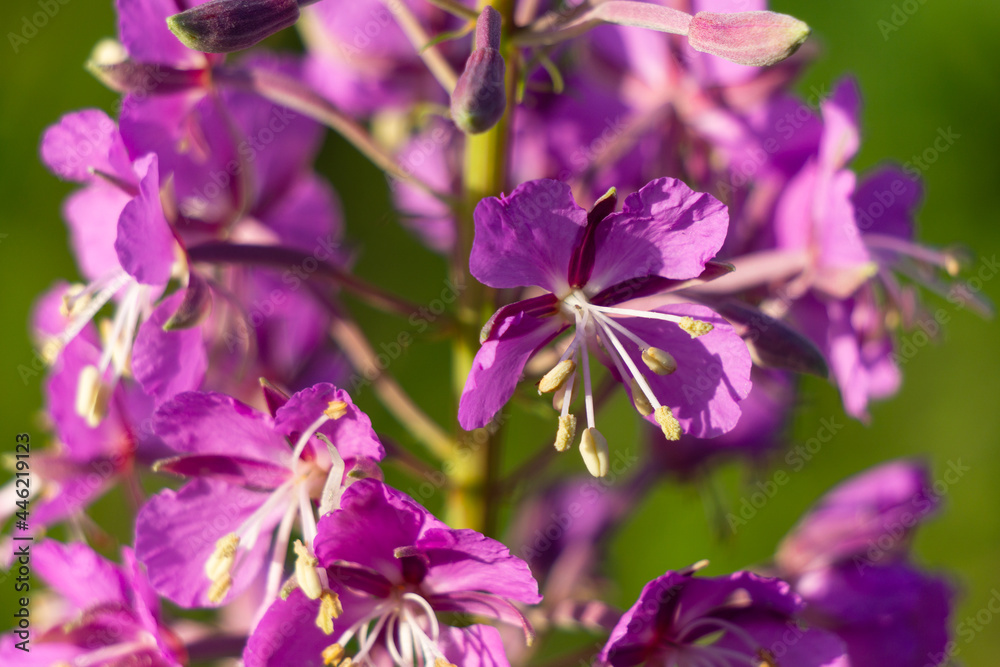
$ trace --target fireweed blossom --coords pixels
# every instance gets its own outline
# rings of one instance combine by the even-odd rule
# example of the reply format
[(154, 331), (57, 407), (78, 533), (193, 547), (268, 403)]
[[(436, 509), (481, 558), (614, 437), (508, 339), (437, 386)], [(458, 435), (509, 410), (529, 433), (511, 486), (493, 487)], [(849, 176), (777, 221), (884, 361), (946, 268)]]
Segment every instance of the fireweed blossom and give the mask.
[(342, 488), (358, 476), (379, 475), (375, 464), (385, 453), (365, 414), (358, 410), (345, 392), (327, 383), (294, 394), (271, 414), (258, 412), (227, 395), (187, 392), (160, 407), (154, 418), (154, 431), (180, 455), (158, 462), (154, 469), (194, 479), (177, 491), (165, 490), (153, 497), (138, 514), (136, 532), (136, 555), (149, 568), (151, 584), (165, 597), (185, 607), (216, 605), (245, 589), (271, 559), (266, 573), (268, 602), (277, 595), (294, 521), (298, 517), (305, 544), (311, 544), (316, 532), (316, 503), (322, 514), (337, 506)]
[(480, 623), (455, 628), (442, 623), (438, 613), (496, 620), (522, 627), (530, 639), (532, 630), (514, 603), (533, 604), (539, 602), (538, 587), (525, 562), (511, 554), (504, 545), (473, 530), (450, 528), (406, 495), (372, 478), (352, 484), (343, 494), (340, 507), (320, 520), (314, 545), (320, 571), (327, 577), (336, 603), (310, 593), (319, 587), (307, 577), (297, 576), (298, 587), (283, 600), (275, 601), (251, 636), (243, 656), (246, 667), (308, 665), (386, 664), (428, 667), (441, 664), (507, 666), (498, 630)]
[(845, 642), (853, 666), (872, 667), (888, 664), (904, 667), (925, 667), (934, 655), (945, 656), (954, 590), (945, 578), (923, 571), (910, 560), (909, 553), (915, 529), (937, 509), (939, 502), (925, 464), (903, 460), (887, 462), (845, 481), (821, 498), (782, 542), (774, 559), (778, 575), (787, 580), (806, 605), (802, 616), (812, 624), (835, 633)]
[(508, 197), (483, 199), (475, 210), (476, 233), (470, 260), (470, 272), (482, 283), (495, 288), (535, 286), (548, 293), (500, 308), (487, 324), (459, 405), (459, 423), (467, 430), (485, 426), (512, 395), (527, 360), (569, 327), (575, 329), (557, 364), (539, 383), (539, 392), (561, 391), (559, 427), (555, 448), (565, 451), (576, 432), (576, 418), (569, 413), (577, 375), (582, 375), (587, 424), (579, 446), (590, 473), (602, 477), (608, 470), (608, 445), (596, 428), (589, 355), (596, 351), (627, 388), (639, 413), (659, 425), (668, 439), (677, 440), (683, 431), (697, 437), (713, 437), (733, 429), (740, 415), (739, 403), (749, 392), (750, 357), (745, 345), (725, 320), (703, 305), (676, 303), (645, 311), (620, 305), (632, 298), (678, 286), (714, 270), (707, 265), (725, 239), (728, 219), (724, 206), (709, 195), (694, 192), (678, 180), (664, 178), (653, 181), (626, 199), (622, 212), (616, 212), (613, 191), (589, 213), (575, 204), (568, 184), (549, 180), (531, 181), (516, 188)]
[(23, 667), (48, 667), (52, 666), (87, 667), (142, 664), (152, 667), (179, 667), (187, 663), (187, 656), (179, 638), (164, 625), (159, 602), (130, 549), (123, 549), (121, 566), (109, 562), (82, 543), (64, 544), (49, 540), (31, 546), (31, 561), (34, 572), (65, 602), (58, 622), (45, 630), (32, 626), (31, 637), (25, 651), (15, 647), (20, 640), (10, 635), (3, 636), (0, 646), (0, 662), (5, 665), (19, 665)]
[(714, 578), (695, 577), (691, 568), (680, 572), (668, 572), (645, 585), (636, 602), (620, 619), (600, 654), (598, 664), (604, 667), (632, 667), (636, 665), (675, 665), (680, 666), (713, 665), (767, 667), (850, 667), (842, 643), (832, 634), (822, 630), (801, 627), (796, 620), (803, 604), (785, 582), (745, 572)]

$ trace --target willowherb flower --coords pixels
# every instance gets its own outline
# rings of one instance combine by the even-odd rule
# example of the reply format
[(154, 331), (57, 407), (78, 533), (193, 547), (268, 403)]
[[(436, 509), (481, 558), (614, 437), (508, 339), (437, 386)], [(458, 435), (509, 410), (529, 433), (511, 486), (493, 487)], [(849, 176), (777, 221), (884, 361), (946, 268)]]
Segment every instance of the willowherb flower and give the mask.
[(784, 539), (775, 557), (777, 574), (788, 581), (806, 605), (802, 616), (812, 624), (833, 631), (846, 643), (852, 666), (868, 667), (889, 664), (905, 667), (923, 667), (932, 655), (942, 655), (949, 640), (949, 618), (952, 608), (953, 588), (944, 577), (925, 572), (909, 561), (909, 550), (916, 527), (938, 508), (939, 498), (933, 489), (926, 465), (911, 461), (891, 461), (859, 474), (829, 491)]
[(122, 566), (109, 562), (83, 543), (63, 544), (49, 540), (30, 546), (32, 569), (64, 603), (63, 617), (48, 629), (32, 626), (30, 642), (25, 642), (23, 650), (16, 645), (22, 639), (6, 634), (0, 647), (0, 663), (27, 667), (49, 667), (53, 665), (83, 666), (141, 664), (153, 667), (179, 667), (187, 663), (187, 655), (179, 638), (163, 623), (159, 602), (130, 549), (122, 549)]
[(626, 199), (623, 211), (616, 213), (613, 191), (588, 212), (576, 205), (566, 183), (544, 180), (525, 183), (503, 198), (488, 198), (479, 203), (475, 213), (476, 233), (470, 261), (472, 275), (494, 288), (537, 286), (547, 293), (500, 308), (484, 328), (482, 341), (460, 401), (459, 422), (465, 430), (485, 426), (512, 395), (528, 358), (572, 326), (573, 334), (553, 369), (539, 382), (539, 392), (556, 392), (561, 413), (556, 448), (567, 449), (577, 427), (570, 410), (578, 374), (582, 377), (587, 422), (579, 445), (589, 471), (599, 477), (607, 473), (607, 443), (596, 428), (589, 354), (601, 350), (602, 360), (625, 385), (640, 413), (660, 426), (667, 438), (677, 440), (683, 431), (698, 437), (715, 437), (733, 428), (740, 415), (739, 402), (749, 393), (750, 358), (745, 345), (725, 320), (704, 306), (677, 302), (648, 310), (624, 305), (637, 297), (664, 291), (720, 270), (709, 263), (725, 238), (728, 219), (723, 205), (709, 195), (694, 192), (678, 180), (664, 178), (653, 181)]
[[(243, 655), (247, 667), (309, 665), (382, 664), (386, 661), (404, 665), (507, 665), (497, 629), (475, 622), (479, 617), (522, 626), (528, 639), (532, 629), (513, 603), (534, 604), (540, 600), (537, 585), (524, 561), (512, 555), (504, 545), (470, 529), (451, 529), (410, 498), (375, 479), (365, 479), (352, 484), (342, 495), (340, 507), (320, 520), (314, 544), (315, 557), (330, 586), (314, 595), (302, 578), (288, 596), (272, 605), (250, 638)], [(461, 626), (446, 625), (437, 615), (457, 615)]]
[(272, 415), (258, 412), (227, 395), (189, 392), (179, 395), (156, 411), (153, 429), (179, 455), (158, 462), (154, 469), (193, 479), (177, 491), (163, 490), (148, 501), (137, 517), (136, 552), (149, 571), (151, 582), (160, 594), (185, 607), (215, 605), (239, 593), (261, 574), (270, 553), (266, 595), (272, 600), (277, 594), (292, 530), (297, 516), (307, 544), (315, 537), (317, 500), (322, 514), (337, 506), (342, 488), (357, 475), (380, 474), (373, 464), (384, 457), (384, 451), (365, 414), (355, 407), (345, 392), (328, 384), (320, 384), (289, 397)]
[(849, 667), (843, 646), (836, 636), (823, 630), (800, 627), (796, 617), (803, 605), (785, 582), (747, 572), (712, 578), (695, 577), (690, 569), (682, 572), (670, 572), (649, 582), (643, 589), (637, 601), (620, 619), (599, 656), (599, 664), (611, 667), (631, 667), (637, 665), (737, 665), (809, 667)]

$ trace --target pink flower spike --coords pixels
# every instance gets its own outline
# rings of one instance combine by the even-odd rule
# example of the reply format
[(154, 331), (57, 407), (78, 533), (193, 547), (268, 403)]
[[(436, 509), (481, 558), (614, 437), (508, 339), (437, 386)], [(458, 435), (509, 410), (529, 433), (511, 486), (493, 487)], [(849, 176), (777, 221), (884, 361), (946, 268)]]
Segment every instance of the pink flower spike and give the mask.
[(780, 62), (794, 53), (810, 34), (809, 25), (791, 16), (768, 11), (729, 13), (698, 12), (691, 21), (687, 34), (690, 46), (696, 50), (718, 56), (739, 64), (755, 66), (767, 66)]

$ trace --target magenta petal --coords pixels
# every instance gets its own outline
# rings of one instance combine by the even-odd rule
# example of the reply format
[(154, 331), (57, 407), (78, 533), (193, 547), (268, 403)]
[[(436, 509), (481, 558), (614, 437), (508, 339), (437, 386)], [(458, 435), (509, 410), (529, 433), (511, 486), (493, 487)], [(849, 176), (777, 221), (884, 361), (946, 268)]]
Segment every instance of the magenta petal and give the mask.
[(565, 320), (555, 316), (556, 298), (550, 294), (507, 305), (498, 311), (487, 326), (490, 330), (485, 341), (476, 355), (460, 400), (459, 411), (459, 422), (463, 429), (470, 430), (485, 426), (512, 396), (527, 361), (540, 348), (557, 336), (566, 326)]
[(515, 627), (519, 627), (523, 629), (526, 641), (530, 643), (534, 635), (532, 627), (522, 612), (510, 602), (494, 595), (475, 592), (457, 592), (448, 594), (429, 596), (428, 601), (434, 609), (440, 612), (455, 612), (465, 615), (482, 617), (495, 619)]
[(118, 221), (115, 249), (122, 267), (140, 283), (155, 285), (164, 285), (169, 281), (174, 261), (174, 236), (166, 220), (161, 202), (158, 164), (156, 154), (149, 154), (136, 161), (135, 170), (140, 179), (140, 193), (124, 206)]
[(460, 628), (443, 626), (439, 635), (438, 644), (447, 660), (457, 667), (510, 667), (499, 631), (495, 628), (487, 625), (472, 625)]
[(750, 373), (752, 363), (746, 345), (725, 319), (703, 306), (691, 304), (680, 304), (657, 308), (652, 311), (690, 317), (713, 324), (713, 331), (693, 339), (673, 323), (639, 318), (615, 318), (618, 322), (647, 342), (668, 352), (676, 359), (678, 367), (674, 373), (662, 377), (646, 371), (637, 346), (626, 346), (637, 368), (643, 371), (655, 395), (663, 405), (670, 407), (685, 433), (700, 438), (715, 437), (733, 429), (741, 414), (739, 402), (747, 396), (751, 388)]
[[(214, 606), (207, 597), (211, 583), (204, 571), (204, 565), (215, 549), (217, 540), (237, 530), (267, 499), (268, 494), (245, 490), (239, 487), (209, 480), (194, 480), (177, 491), (164, 490), (152, 497), (139, 512), (136, 524), (136, 556), (147, 567), (150, 582), (157, 592), (185, 608)], [(233, 585), (226, 599), (232, 599), (249, 586), (262, 570), (270, 542), (269, 532), (277, 523), (284, 508), (278, 507), (275, 515), (265, 518), (260, 536), (250, 551), (241, 548), (232, 576)]]
[(120, 39), (132, 59), (140, 62), (179, 66), (189, 66), (201, 64), (205, 60), (203, 55), (185, 47), (167, 26), (166, 18), (184, 9), (202, 4), (208, 0), (193, 0), (181, 3), (176, 0), (115, 0), (118, 11)]
[(96, 182), (71, 194), (64, 202), (62, 211), (70, 231), (70, 243), (81, 273), (87, 280), (95, 280), (119, 269), (119, 258), (114, 246), (117, 235), (117, 222), (124, 208), (131, 200), (129, 196), (118, 188), (104, 182)]
[(521, 184), (507, 197), (482, 199), (475, 209), (475, 237), (470, 257), (470, 272), (481, 282), (495, 288), (502, 288), (535, 285), (556, 293), (564, 292), (568, 285), (566, 279), (570, 258), (579, 240), (586, 222), (587, 212), (577, 205), (568, 184), (552, 180), (539, 180)]
[(824, 127), (820, 148), (820, 163), (831, 169), (839, 169), (846, 165), (857, 152), (860, 144), (860, 138), (858, 126), (858, 118), (860, 111), (860, 95), (856, 81), (852, 78), (847, 78), (839, 83), (830, 97), (821, 104)]
[(689, 279), (698, 276), (723, 245), (728, 229), (729, 219), (726, 207), (709, 194), (694, 192), (681, 181), (670, 178), (661, 178), (651, 182), (627, 197), (621, 212), (611, 214), (598, 226), (596, 242), (597, 251), (592, 274), (587, 286), (588, 293), (595, 294), (606, 287), (634, 278), (649, 275), (658, 275), (670, 279)]
[[(538, 593), (538, 586), (527, 565), (522, 559), (512, 555), (506, 546), (473, 530), (433, 529), (426, 532), (415, 545), (426, 559), (428, 571), (424, 581), (428, 589), (437, 594), (464, 591), (479, 591), (530, 604), (538, 603), (542, 598)], [(483, 576), (488, 571), (490, 576)]]
[(80, 610), (106, 604), (129, 605), (129, 584), (118, 568), (82, 543), (63, 544), (50, 539), (31, 547), (32, 563), (36, 572), (51, 589), (55, 590)]
[(424, 509), (406, 495), (374, 479), (362, 479), (349, 486), (341, 498), (341, 508), (325, 516), (320, 520), (314, 546), (316, 556), (324, 566), (343, 561), (371, 564), (384, 574), (400, 572), (400, 561), (395, 554), (396, 548), (413, 544), (425, 522), (439, 523)]
[(185, 477), (206, 477), (229, 484), (241, 486), (258, 491), (273, 490), (289, 479), (291, 474), (287, 467), (237, 456), (211, 455), (190, 455), (157, 461), (156, 472), (173, 474)]
[(115, 122), (102, 111), (93, 108), (65, 115), (58, 124), (48, 128), (43, 137), (41, 147), (41, 159), (53, 172), (62, 178), (82, 182), (88, 182), (94, 179), (92, 169), (120, 178), (131, 184), (135, 181), (126, 150)]
[(857, 224), (863, 233), (877, 233), (908, 240), (914, 237), (913, 221), (914, 211), (922, 197), (922, 184), (897, 166), (886, 166), (867, 176), (854, 192), (853, 199)]
[(159, 404), (182, 392), (199, 389), (204, 378), (208, 362), (201, 327), (164, 331), (163, 326), (179, 307), (184, 296), (182, 292), (177, 292), (162, 301), (147, 320), (139, 328), (133, 348), (132, 367), (133, 373), (145, 392), (154, 397)]
[(355, 406), (347, 392), (328, 383), (322, 383), (296, 393), (275, 414), (275, 431), (284, 434), (293, 442), (324, 412), (332, 401), (341, 401), (347, 404), (346, 413), (337, 419), (328, 421), (318, 430), (334, 444), (339, 454), (346, 460), (364, 458), (380, 461), (386, 456), (384, 449), (373, 429), (367, 415)]
[(327, 635), (313, 622), (319, 612), (320, 600), (309, 600), (300, 589), (294, 589), (286, 600), (277, 600), (268, 609), (247, 641), (242, 657), (245, 667), (325, 667), (321, 652), (336, 639)]
[(274, 430), (272, 419), (266, 414), (259, 412), (230, 396), (217, 393), (188, 392), (179, 395), (159, 408), (154, 417), (153, 429), (169, 447), (179, 452), (202, 454), (238, 455), (287, 466), (291, 456), (290, 445)]

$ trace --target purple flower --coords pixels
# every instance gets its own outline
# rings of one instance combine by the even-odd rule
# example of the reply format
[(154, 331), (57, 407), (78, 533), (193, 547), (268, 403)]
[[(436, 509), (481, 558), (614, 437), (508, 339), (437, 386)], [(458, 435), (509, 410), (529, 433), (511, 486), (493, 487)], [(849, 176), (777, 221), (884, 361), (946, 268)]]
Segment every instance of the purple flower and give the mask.
[(185, 607), (215, 605), (245, 589), (260, 574), (270, 552), (266, 606), (276, 595), (293, 524), (298, 515), (305, 538), (310, 543), (317, 529), (314, 502), (318, 500), (321, 514), (337, 506), (343, 486), (351, 481), (347, 473), (379, 474), (373, 464), (385, 455), (366, 415), (355, 407), (346, 393), (326, 383), (294, 394), (271, 415), (256, 411), (227, 395), (185, 392), (159, 408), (154, 418), (154, 431), (180, 455), (158, 462), (157, 470), (194, 479), (177, 491), (164, 490), (149, 500), (137, 517), (136, 552), (148, 569), (153, 586), (164, 596)]
[(909, 548), (915, 528), (937, 508), (938, 499), (931, 489), (928, 471), (923, 464), (907, 461), (894, 461), (878, 466), (846, 481), (825, 495), (782, 542), (775, 559), (779, 575), (788, 580), (806, 605), (803, 615), (813, 625), (826, 628), (840, 636), (847, 646), (852, 665), (866, 667), (889, 664), (905, 667), (924, 667), (930, 655), (943, 653), (948, 640), (948, 629), (953, 593), (946, 579), (923, 572), (909, 562)]
[[(525, 562), (511, 554), (505, 546), (472, 530), (451, 529), (406, 495), (370, 478), (353, 483), (343, 494), (340, 507), (321, 519), (314, 545), (322, 585), (312, 591), (300, 574), (299, 589), (272, 605), (249, 640), (243, 657), (249, 667), (291, 665), (321, 665), (327, 655), (343, 657), (354, 641), (354, 663), (392, 659), (397, 664), (439, 664), (438, 660), (459, 665), (507, 665), (498, 631), (488, 625), (446, 626), (437, 618), (439, 613), (484, 617), (522, 626), (530, 638), (531, 628), (513, 602), (534, 604), (540, 601), (537, 586)], [(295, 624), (289, 633), (288, 622)]]
[(600, 655), (600, 662), (611, 667), (630, 667), (641, 664), (786, 665), (793, 667), (848, 666), (843, 647), (836, 637), (822, 630), (801, 628), (795, 620), (802, 604), (785, 582), (745, 572), (714, 578), (697, 578), (689, 571), (669, 572), (648, 583), (633, 606), (621, 617)]
[(5, 635), (0, 651), (0, 662), (6, 665), (20, 665), (26, 667), (45, 667), (58, 664), (83, 665), (141, 664), (153, 667), (179, 667), (188, 660), (179, 639), (163, 624), (158, 601), (130, 550), (123, 549), (123, 567), (110, 563), (82, 543), (64, 545), (50, 540), (30, 546), (32, 568), (65, 602), (66, 614), (56, 625), (43, 631), (34, 629), (28, 651), (18, 650), (15, 644), (23, 639)]
[(568, 185), (557, 181), (533, 181), (519, 186), (509, 197), (484, 199), (475, 210), (476, 234), (470, 261), (471, 272), (479, 281), (496, 288), (536, 286), (546, 293), (500, 308), (487, 325), (460, 402), (459, 421), (466, 430), (484, 426), (511, 397), (528, 358), (572, 325), (575, 331), (554, 368), (540, 382), (539, 391), (561, 391), (561, 412), (557, 449), (566, 449), (575, 429), (575, 418), (568, 413), (578, 372), (583, 378), (587, 423), (580, 447), (591, 473), (600, 477), (607, 471), (607, 444), (596, 429), (589, 366), (590, 351), (603, 351), (603, 361), (627, 387), (639, 412), (662, 427), (666, 436), (676, 440), (683, 430), (697, 437), (714, 437), (732, 429), (740, 416), (739, 402), (749, 393), (750, 358), (746, 346), (724, 319), (701, 305), (674, 303), (649, 309), (622, 307), (628, 300), (676, 287), (701, 276), (725, 238), (728, 219), (724, 206), (707, 194), (695, 193), (678, 180), (656, 179), (626, 199), (623, 211), (615, 212), (613, 190), (589, 214), (575, 203)]

